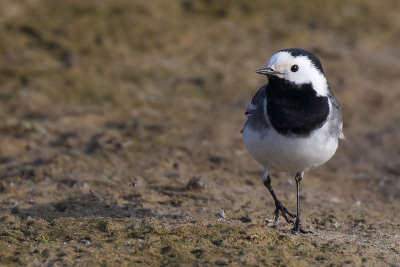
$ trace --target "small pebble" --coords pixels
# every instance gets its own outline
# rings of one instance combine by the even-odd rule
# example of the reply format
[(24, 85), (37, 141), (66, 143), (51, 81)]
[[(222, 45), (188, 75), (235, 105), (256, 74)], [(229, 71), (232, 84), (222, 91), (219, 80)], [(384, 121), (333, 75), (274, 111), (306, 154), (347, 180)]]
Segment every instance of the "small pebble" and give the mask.
[(341, 224), (335, 221), (333, 224), (333, 225), (335, 228), (336, 230)]
[(361, 203), (361, 201), (359, 200), (355, 202), (354, 204), (355, 205), (353, 206), (360, 207)]
[(226, 217), (224, 210), (223, 210), (215, 215), (218, 217), (219, 217), (219, 218), (224, 220)]
[(83, 239), (78, 242), (85, 244), (87, 246), (89, 246), (91, 243), (91, 241), (87, 239)]
[(190, 190), (200, 190), (208, 188), (208, 183), (206, 179), (201, 176), (193, 176), (189, 181), (187, 185), (187, 189)]

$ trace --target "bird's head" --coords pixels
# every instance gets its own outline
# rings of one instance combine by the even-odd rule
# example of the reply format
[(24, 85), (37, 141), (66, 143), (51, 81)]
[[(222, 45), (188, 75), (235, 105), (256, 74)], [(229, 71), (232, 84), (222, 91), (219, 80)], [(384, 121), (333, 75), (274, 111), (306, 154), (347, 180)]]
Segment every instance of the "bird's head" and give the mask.
[(311, 53), (305, 50), (295, 48), (291, 48), (278, 51), (272, 56), (269, 61), (266, 68), (263, 68), (256, 71), (259, 74), (267, 75), (269, 79), (277, 78), (287, 83), (290, 83), (299, 86), (310, 83), (319, 96), (326, 96), (328, 93), (328, 84), (323, 71), (322, 66), (318, 58)]

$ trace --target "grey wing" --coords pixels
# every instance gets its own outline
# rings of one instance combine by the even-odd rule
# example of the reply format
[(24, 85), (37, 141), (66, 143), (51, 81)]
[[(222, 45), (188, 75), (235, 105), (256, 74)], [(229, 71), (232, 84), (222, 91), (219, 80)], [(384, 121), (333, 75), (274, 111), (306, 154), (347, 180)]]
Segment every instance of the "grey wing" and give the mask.
[(250, 102), (245, 113), (246, 117), (248, 118), (253, 115), (257, 113), (265, 111), (264, 110), (264, 105), (266, 98), (265, 90), (267, 86), (266, 84), (259, 89)]
[(344, 139), (344, 136), (342, 130), (343, 126), (343, 122), (340, 105), (339, 101), (335, 98), (330, 88), (329, 89), (328, 97), (332, 105), (332, 119), (333, 123), (331, 132), (337, 135), (339, 139)]
[(245, 127), (247, 127), (256, 128), (261, 130), (270, 127), (270, 123), (266, 114), (266, 95), (267, 85), (265, 85), (260, 88), (252, 99), (248, 106), (246, 111), (245, 114), (248, 120), (247, 121), (245, 125)]

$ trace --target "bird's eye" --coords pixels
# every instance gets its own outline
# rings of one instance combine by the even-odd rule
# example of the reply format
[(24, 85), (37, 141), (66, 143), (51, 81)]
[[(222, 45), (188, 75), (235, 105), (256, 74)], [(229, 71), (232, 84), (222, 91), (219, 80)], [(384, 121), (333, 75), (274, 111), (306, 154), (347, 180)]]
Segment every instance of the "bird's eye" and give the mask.
[(291, 68), (292, 73), (293, 72), (297, 72), (299, 68), (298, 65), (292, 65)]

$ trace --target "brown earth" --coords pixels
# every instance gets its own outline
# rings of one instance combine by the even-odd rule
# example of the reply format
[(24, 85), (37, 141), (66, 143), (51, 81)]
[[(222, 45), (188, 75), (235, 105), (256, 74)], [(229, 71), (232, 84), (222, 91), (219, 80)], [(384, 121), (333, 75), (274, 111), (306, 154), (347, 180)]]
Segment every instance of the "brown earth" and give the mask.
[[(400, 77), (400, 2), (396, 1), (226, 1), (93, 1), (2, 0), (0, 7), (0, 265), (74, 265), (78, 266), (159, 265), (307, 266), (311, 265), (348, 266), (400, 266)], [(290, 233), (290, 226), (280, 222), (276, 228), (269, 224), (274, 208), (273, 202), (261, 181), (260, 168), (244, 149), (240, 133), (247, 103), (266, 79), (253, 73), (276, 51), (288, 47), (300, 47), (314, 52), (321, 60), (333, 91), (342, 104), (346, 140), (342, 142), (334, 158), (325, 165), (306, 174), (302, 184), (302, 223), (313, 233), (296, 235)], [(293, 174), (273, 173), (273, 185), (279, 198), (294, 212), (296, 202)], [(225, 220), (217, 215), (224, 210)]]

